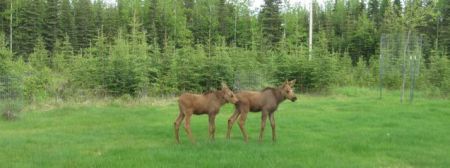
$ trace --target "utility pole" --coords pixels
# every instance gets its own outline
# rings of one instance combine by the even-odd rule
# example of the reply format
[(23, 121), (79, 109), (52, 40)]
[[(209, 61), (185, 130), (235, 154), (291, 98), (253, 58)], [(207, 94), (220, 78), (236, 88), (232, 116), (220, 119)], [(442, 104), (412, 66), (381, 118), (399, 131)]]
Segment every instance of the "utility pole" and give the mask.
[(12, 52), (12, 33), (13, 35), (12, 28), (12, 22), (13, 8), (13, 4), (12, 6), (13, 1), (11, 0), (10, 5), (10, 26), (9, 24), (10, 28), (9, 26), (10, 30), (10, 34), (8, 35), (10, 35), (9, 39), (10, 43), (9, 44), (11, 54)]
[(177, 33), (177, 24), (175, 23), (179, 22), (177, 20), (177, 0), (175, 0), (173, 1), (174, 15), (175, 20), (174, 31), (174, 42), (175, 40), (174, 47), (175, 45), (174, 49), (174, 53), (176, 48), (177, 42), (177, 36), (178, 38)]
[(208, 57), (211, 57), (211, 47), (212, 29), (211, 31), (212, 27), (211, 29), (212, 25), (212, 16), (211, 18), (212, 13), (211, 4), (208, 3), (209, 11), (209, 18), (208, 33)]
[(234, 25), (234, 47), (238, 46), (237, 45), (237, 37), (236, 39), (237, 35), (237, 18), (239, 10), (238, 6), (238, 2), (236, 1), (234, 1), (235, 5), (234, 3), (236, 10), (235, 10)]
[(312, 58), (312, 38), (313, 34), (311, 33), (313, 33), (312, 28), (313, 30), (313, 0), (311, 0), (310, 7), (309, 23), (309, 59), (307, 60), (311, 60)]

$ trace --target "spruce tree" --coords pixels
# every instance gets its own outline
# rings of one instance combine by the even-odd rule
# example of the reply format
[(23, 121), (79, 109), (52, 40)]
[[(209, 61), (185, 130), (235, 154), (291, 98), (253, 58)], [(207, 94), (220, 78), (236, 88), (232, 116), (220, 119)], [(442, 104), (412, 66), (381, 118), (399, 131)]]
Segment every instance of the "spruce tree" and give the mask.
[(44, 68), (45, 66), (46, 68), (49, 63), (48, 52), (45, 48), (45, 44), (43, 38), (40, 36), (39, 36), (36, 41), (35, 47), (33, 49), (33, 53), (31, 53), (29, 57), (29, 61), (33, 67), (39, 70)]
[(67, 35), (70, 39), (72, 44), (74, 44), (76, 39), (74, 36), (75, 35), (74, 30), (75, 30), (74, 19), (73, 10), (70, 0), (61, 0), (61, 3), (59, 11), (59, 20), (60, 34), (58, 35), (60, 39), (64, 38)]
[(113, 7), (106, 7), (104, 17), (103, 25), (102, 29), (107, 39), (112, 41), (112, 39), (116, 36), (119, 29), (119, 14), (117, 8)]
[(9, 17), (8, 13), (10, 6), (10, 4), (8, 0), (0, 0), (0, 27), (1, 31), (3, 31), (6, 35), (8, 31), (9, 33)]
[(393, 9), (395, 13), (397, 16), (401, 16), (402, 12), (402, 10), (401, 1), (399, 0), (394, 0), (393, 7)]
[(184, 0), (185, 15), (186, 19), (187, 25), (186, 25), (188, 29), (192, 32), (194, 31), (194, 0)]
[(280, 9), (281, 1), (279, 0), (264, 0), (265, 3), (260, 14), (262, 25), (262, 30), (263, 36), (265, 39), (269, 46), (267, 47), (275, 47), (277, 43), (281, 40), (282, 32), (282, 28), (281, 26), (282, 20), (280, 16)]
[(19, 55), (23, 56), (24, 60), (27, 61), (28, 56), (33, 50), (37, 38), (40, 34), (41, 27), (42, 23), (41, 9), (42, 5), (40, 0), (31, 0), (22, 4), (23, 6), (18, 9), (17, 16), (16, 20), (17, 22), (14, 28), (14, 32), (13, 37), (16, 45), (13, 45), (13, 51)]
[(76, 42), (77, 43), (73, 44), (75, 49), (78, 50), (80, 49), (89, 47), (94, 36), (96, 31), (95, 26), (93, 20), (93, 16), (92, 5), (90, 0), (78, 0), (75, 4), (75, 33)]
[(231, 15), (230, 14), (226, 6), (226, 1), (224, 0), (219, 0), (218, 7), (218, 13), (219, 31), (220, 35), (224, 37), (228, 36), (228, 28), (230, 25), (228, 22), (227, 17)]
[(438, 35), (438, 47), (448, 54), (448, 55), (450, 59), (450, 0), (439, 0), (437, 7), (439, 11), (440, 15), (438, 17), (438, 23), (437, 27)]
[(46, 48), (49, 52), (53, 52), (54, 47), (57, 37), (60, 33), (60, 29), (58, 23), (58, 0), (47, 0), (46, 6), (46, 10), (43, 27), (43, 36), (45, 43)]
[(148, 43), (152, 44), (159, 41), (158, 34), (159, 31), (158, 30), (160, 27), (159, 23), (160, 23), (159, 19), (160, 19), (159, 15), (158, 6), (158, 0), (147, 0), (150, 2), (147, 2), (148, 6), (147, 17), (143, 17), (147, 19), (144, 20), (144, 26), (147, 32), (146, 34)]
[(379, 2), (378, 0), (370, 0), (368, 3), (368, 15), (369, 19), (370, 19), (374, 22), (375, 22), (378, 28), (379, 25), (379, 19), (380, 15)]

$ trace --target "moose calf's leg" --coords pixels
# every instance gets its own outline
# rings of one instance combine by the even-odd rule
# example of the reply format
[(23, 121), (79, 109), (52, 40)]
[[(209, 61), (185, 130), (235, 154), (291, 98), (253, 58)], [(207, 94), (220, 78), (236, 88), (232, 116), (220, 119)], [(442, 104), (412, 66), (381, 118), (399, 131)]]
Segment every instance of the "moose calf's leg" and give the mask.
[(231, 131), (233, 125), (237, 118), (238, 118), (239, 114), (238, 110), (236, 109), (232, 116), (228, 119), (228, 126), (227, 135), (227, 139), (230, 139)]
[(248, 112), (242, 112), (240, 115), (239, 119), (240, 119), (239, 123), (240, 129), (243, 135), (245, 143), (246, 142), (248, 142), (248, 137), (244, 127), (245, 123), (245, 122), (247, 115)]
[(209, 114), (209, 134), (210, 140), (214, 140), (215, 128), (215, 116), (216, 116), (215, 114), (211, 114), (210, 116)]
[(175, 136), (177, 143), (181, 143), (179, 141), (179, 128), (183, 119), (184, 119), (184, 115), (183, 112), (180, 112), (180, 113), (174, 123), (175, 135)]
[(185, 130), (187, 134), (189, 139), (190, 139), (191, 143), (195, 143), (194, 138), (193, 138), (190, 126), (190, 120), (192, 113), (187, 113), (185, 119)]
[(262, 111), (262, 116), (261, 127), (259, 141), (262, 142), (263, 137), (264, 133), (264, 129), (265, 127), (268, 114), (267, 111)]
[(272, 141), (275, 142), (276, 140), (276, 136), (275, 125), (274, 112), (273, 112), (269, 114), (269, 117), (272, 129)]

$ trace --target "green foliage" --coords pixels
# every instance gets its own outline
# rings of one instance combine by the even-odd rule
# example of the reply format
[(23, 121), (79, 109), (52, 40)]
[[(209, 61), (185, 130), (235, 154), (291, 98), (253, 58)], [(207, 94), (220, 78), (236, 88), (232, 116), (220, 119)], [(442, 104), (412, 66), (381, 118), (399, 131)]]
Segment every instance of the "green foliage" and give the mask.
[(146, 11), (145, 17), (143, 23), (144, 23), (144, 27), (147, 32), (146, 34), (147, 36), (147, 42), (151, 44), (158, 42), (158, 44), (162, 46), (162, 39), (158, 37), (160, 37), (161, 36), (160, 32), (162, 28), (161, 26), (162, 20), (161, 22), (159, 14), (158, 1), (156, 0), (146, 0), (148, 8)]
[(437, 23), (438, 23), (437, 27), (438, 35), (437, 40), (438, 38), (438, 47), (440, 48), (449, 55), (450, 51), (450, 4), (449, 0), (438, 0), (437, 5), (438, 15), (437, 19), (438, 17)]
[(219, 88), (221, 83), (221, 82), (225, 82), (231, 86), (233, 85), (234, 81), (233, 82), (234, 72), (231, 58), (229, 57), (228, 52), (223, 47), (221, 52), (220, 50), (217, 56), (209, 57), (205, 60), (205, 62), (203, 66), (202, 65), (200, 71), (201, 75), (199, 77), (199, 84), (202, 89), (200, 90), (206, 91), (210, 89), (211, 88)]
[(27, 99), (27, 101), (32, 102), (36, 101), (43, 100), (48, 97), (48, 92), (47, 88), (50, 82), (51, 78), (51, 71), (48, 66), (50, 62), (48, 56), (48, 52), (45, 48), (45, 44), (42, 38), (38, 37), (36, 45), (33, 50), (29, 57), (29, 64), (25, 65), (21, 62), (21, 66), (25, 67), (21, 70), (25, 76), (23, 78), (24, 91), (24, 95)]
[(74, 37), (76, 40), (73, 45), (76, 50), (84, 48), (88, 48), (91, 44), (91, 40), (94, 38), (95, 30), (94, 26), (94, 21), (93, 17), (94, 17), (92, 6), (92, 4), (90, 0), (77, 0), (79, 1), (75, 1), (74, 6), (75, 16), (74, 14), (75, 28), (75, 33)]
[(175, 88), (179, 91), (186, 91), (190, 90), (195, 91), (201, 91), (201, 88), (199, 84), (199, 80), (201, 75), (206, 72), (201, 72), (201, 66), (195, 66), (196, 64), (206, 66), (206, 56), (202, 50), (204, 49), (198, 47), (197, 52), (193, 52), (192, 48), (188, 47), (177, 51), (173, 57), (173, 61), (170, 67), (169, 77), (170, 75), (172, 80), (176, 84)]
[(265, 43), (267, 43), (266, 47), (267, 47), (271, 48), (276, 46), (279, 41), (281, 40), (282, 34), (282, 19), (280, 16), (280, 14), (281, 0), (265, 0), (265, 3), (260, 14), (260, 17), (262, 25), (262, 30), (263, 36), (265, 39)]
[(375, 50), (378, 45), (378, 41), (379, 37), (375, 36), (375, 25), (373, 25), (373, 23), (368, 20), (367, 16), (363, 15), (365, 16), (360, 17), (358, 21), (358, 26), (355, 31), (354, 31), (350, 37), (349, 41), (350, 43), (348, 47), (349, 53), (352, 59), (354, 65), (356, 65), (361, 56), (366, 62), (368, 62), (370, 58), (375, 52)]
[(2, 75), (10, 72), (11, 65), (12, 59), (12, 54), (10, 50), (8, 50), (5, 41), (5, 37), (3, 33), (0, 33), (0, 60), (1, 62), (0, 71)]
[(71, 69), (70, 66), (73, 62), (74, 56), (73, 49), (71, 45), (70, 40), (68, 35), (67, 34), (62, 42), (58, 40), (56, 41), (54, 50), (53, 55), (54, 55), (50, 60), (51, 65), (49, 67), (57, 74), (68, 75)]
[(22, 56), (27, 60), (28, 54), (32, 53), (36, 40), (40, 34), (42, 29), (42, 20), (43, 18), (40, 12), (44, 11), (42, 5), (42, 0), (30, 0), (23, 3), (23, 7), (18, 9), (17, 14), (20, 19), (16, 19), (16, 24), (14, 29), (16, 33), (14, 33), (14, 43), (18, 44), (20, 45), (13, 45), (14, 49), (18, 54)]
[(336, 76), (340, 78), (336, 79), (336, 85), (339, 86), (345, 86), (349, 85), (353, 86), (357, 84), (355, 81), (354, 76), (354, 70), (353, 72), (354, 67), (352, 65), (352, 61), (350, 57), (346, 55), (348, 55), (348, 53), (345, 53), (344, 55), (337, 58), (337, 66)]
[(137, 92), (137, 85), (138, 85), (136, 72), (134, 70), (135, 67), (134, 64), (137, 60), (135, 56), (130, 53), (130, 47), (122, 37), (119, 37), (116, 41), (116, 43), (111, 50), (111, 54), (106, 66), (106, 71), (102, 74), (98, 74), (105, 76), (103, 80), (105, 84), (105, 88), (113, 93), (113, 95), (121, 95), (127, 93), (133, 94)]
[(327, 90), (333, 84), (337, 77), (336, 75), (337, 67), (337, 58), (334, 57), (334, 55), (319, 55), (309, 62), (307, 55), (305, 55), (298, 57), (290, 55), (284, 55), (276, 61), (278, 65), (276, 72), (274, 73), (274, 77), (278, 83), (284, 82), (285, 80), (290, 79), (288, 80), (296, 79), (297, 81), (296, 87), (302, 90), (307, 91), (316, 91)]
[[(1, 0), (0, 3), (0, 29), (3, 30), (7, 30), (8, 26), (9, 26), (8, 24), (9, 20), (8, 15), (10, 11), (8, 10), (10, 6), (10, 1), (6, 0)], [(6, 31), (4, 32), (1, 33), (8, 34), (9, 34), (8, 31)]]
[(53, 52), (54, 46), (57, 39), (57, 36), (61, 34), (60, 31), (59, 24), (58, 26), (59, 21), (58, 14), (58, 5), (59, 1), (57, 0), (47, 0), (46, 5), (46, 10), (44, 18), (44, 23), (43, 25), (44, 29), (43, 36), (45, 43), (46, 48), (48, 51)]
[[(254, 11), (246, 1), (204, 0), (121, 0), (115, 5), (109, 5), (105, 0), (29, 0), (13, 1), (13, 7), (8, 6), (10, 1), (0, 1), (0, 22), (2, 31), (9, 35), (9, 26), (13, 28), (13, 37), (6, 43), (3, 37), (1, 53), (5, 58), (1, 63), (2, 78), (17, 78), (14, 89), (17, 95), (27, 95), (36, 100), (59, 96), (57, 89), (66, 88), (66, 94), (77, 95), (106, 95), (119, 96), (124, 95), (137, 96), (173, 94), (185, 91), (201, 92), (215, 88), (223, 81), (236, 88), (258, 90), (267, 86), (274, 86), (287, 79), (298, 79), (300, 89), (310, 91), (322, 91), (334, 86), (354, 86), (371, 87), (378, 86), (379, 63), (378, 56), (380, 35), (387, 33), (399, 33), (411, 30), (423, 35), (423, 58), (417, 82), (418, 88), (426, 90), (429, 85), (437, 94), (448, 95), (448, 85), (446, 65), (448, 61), (441, 57), (448, 57), (448, 0), (430, 1), (400, 1), (378, 0), (370, 1), (346, 0), (326, 1), (324, 6), (314, 2), (313, 59), (307, 61), (308, 9), (297, 5), (285, 4), (280, 0), (266, 0), (260, 12)], [(401, 83), (401, 71), (396, 71), (385, 74), (383, 84), (385, 88), (398, 88)], [(8, 23), (11, 12), (13, 14), (12, 25)], [(7, 50), (11, 39), (13, 52)]]
[[(6, 48), (5, 40), (4, 37), (3, 33), (0, 33), (0, 96), (1, 94), (0, 99), (9, 98), (14, 94), (9, 92), (17, 92), (17, 90), (13, 88), (17, 83), (17, 74), (14, 74), (13, 69), (13, 67), (12, 54), (10, 50)], [(13, 93), (16, 94), (18, 93)]]
[(61, 3), (59, 7), (59, 15), (60, 13), (58, 20), (59, 22), (60, 34), (58, 34), (58, 35), (60, 39), (65, 37), (66, 36), (70, 37), (71, 41), (75, 39), (75, 25), (73, 12), (73, 8), (70, 2), (70, 0), (61, 0)]
[(430, 81), (432, 81), (431, 84), (432, 89), (440, 90), (437, 93), (441, 96), (445, 96), (445, 97), (450, 95), (450, 61), (447, 57), (440, 55), (435, 55), (431, 58), (430, 69), (427, 74), (429, 82)]
[(41, 69), (46, 68), (49, 63), (50, 63), (48, 55), (48, 51), (45, 49), (45, 45), (43, 40), (42, 37), (38, 37), (36, 44), (36, 45), (33, 50), (33, 54), (32, 52), (29, 57), (29, 61), (34, 68)]
[(232, 41), (234, 41), (234, 29), (230, 29), (230, 28), (235, 26), (234, 20), (237, 14), (234, 10), (235, 6), (231, 4), (225, 0), (219, 0), (217, 6), (218, 26), (218, 33), (226, 40), (227, 44), (231, 44)]
[(26, 101), (31, 102), (45, 100), (49, 97), (49, 93), (48, 86), (50, 84), (51, 78), (51, 70), (46, 67), (41, 68), (43, 69), (34, 69), (34, 68), (30, 66), (24, 65), (25, 67), (25, 71), (24, 71), (27, 75), (23, 77), (23, 86), (24, 88), (23, 93)]

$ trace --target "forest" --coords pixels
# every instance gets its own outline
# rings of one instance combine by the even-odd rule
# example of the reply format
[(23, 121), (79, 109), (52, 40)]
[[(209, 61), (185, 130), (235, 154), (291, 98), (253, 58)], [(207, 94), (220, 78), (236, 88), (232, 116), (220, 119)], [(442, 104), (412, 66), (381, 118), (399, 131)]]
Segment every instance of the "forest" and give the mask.
[[(0, 94), (2, 98), (21, 98), (32, 102), (56, 97), (62, 99), (80, 96), (126, 96), (135, 97), (177, 94), (185, 91), (200, 92), (219, 87), (220, 81), (225, 81), (235, 89), (260, 89), (266, 86), (274, 86), (288, 79), (297, 79), (298, 92), (322, 92), (336, 86), (350, 86), (376, 88), (379, 84), (379, 73), (380, 37), (384, 34), (403, 34), (410, 31), (421, 37), (421, 48), (420, 72), (417, 76), (415, 87), (433, 96), (446, 97), (450, 94), (450, 0), (326, 0), (322, 2), (313, 1), (313, 49), (310, 54), (308, 47), (309, 9), (299, 4), (293, 4), (286, 0), (265, 0), (261, 8), (253, 9), (250, 0), (118, 0), (114, 3), (98, 0), (0, 0)], [(401, 77), (395, 76), (385, 78), (384, 88), (400, 89)]]

